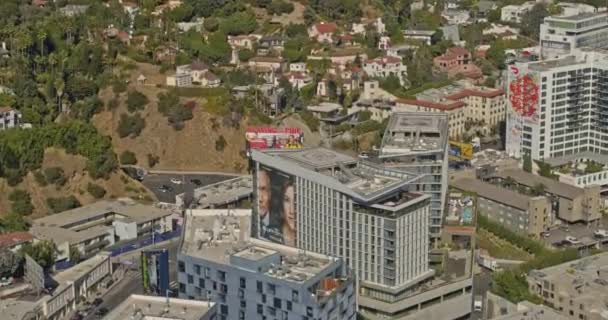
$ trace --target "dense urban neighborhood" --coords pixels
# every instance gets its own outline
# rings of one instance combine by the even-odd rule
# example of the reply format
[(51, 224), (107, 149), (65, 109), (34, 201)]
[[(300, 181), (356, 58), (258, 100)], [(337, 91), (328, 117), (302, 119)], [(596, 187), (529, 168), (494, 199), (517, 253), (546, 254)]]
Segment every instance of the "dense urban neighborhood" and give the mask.
[(608, 320), (608, 2), (595, 0), (274, 0), (0, 0), (0, 320), (350, 320), (477, 320)]

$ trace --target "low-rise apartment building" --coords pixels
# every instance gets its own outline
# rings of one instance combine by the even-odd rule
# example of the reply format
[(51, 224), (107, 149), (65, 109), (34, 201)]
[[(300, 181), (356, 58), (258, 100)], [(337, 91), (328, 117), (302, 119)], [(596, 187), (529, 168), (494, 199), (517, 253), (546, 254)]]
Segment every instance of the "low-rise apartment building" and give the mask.
[(56, 285), (49, 288), (51, 292), (47, 294), (4, 299), (0, 299), (0, 307), (3, 320), (37, 320), (41, 319), (50, 320), (54, 320), (65, 319), (69, 314), (75, 310), (77, 305), (83, 301), (89, 299), (94, 296), (98, 286), (104, 278), (111, 276), (113, 271), (109, 253), (101, 253), (69, 269), (53, 275), (52, 278)]
[(520, 5), (507, 5), (501, 8), (501, 21), (515, 23), (521, 23), (523, 15), (532, 9), (532, 7), (537, 3), (534, 1), (528, 1)]
[(598, 221), (601, 217), (600, 208), (600, 186), (590, 186), (581, 188), (564, 183), (548, 178), (532, 174), (519, 169), (507, 169), (495, 172), (495, 174), (488, 177), (486, 179), (503, 181), (510, 179), (520, 186), (531, 189), (540, 184), (544, 185), (544, 193), (551, 199), (552, 205), (552, 209), (557, 218), (569, 223), (580, 222), (590, 223)]
[(517, 193), (517, 192), (472, 178), (460, 178), (451, 182), (451, 186), (462, 191), (476, 194), (477, 198), (477, 206), (478, 212), (494, 222), (498, 223), (515, 232), (528, 236), (537, 238), (549, 228), (551, 220), (551, 203), (547, 197), (541, 196), (529, 196)]
[(200, 300), (212, 299), (218, 306), (218, 319), (232, 320), (243, 319), (273, 318), (289, 320), (314, 319), (356, 319), (356, 292), (354, 279), (348, 272), (345, 265), (341, 259), (270, 242), (250, 238), (251, 210), (193, 210), (186, 213), (184, 233), (178, 256), (178, 269), (179, 297)]
[(544, 304), (548, 305), (569, 319), (598, 320), (604, 320), (608, 311), (607, 300), (608, 302), (608, 253), (602, 253), (548, 268), (530, 271), (527, 277), (527, 281), (531, 292), (542, 297)]
[(69, 260), (71, 250), (78, 250), (81, 257), (86, 258), (95, 254), (104, 248), (113, 244), (117, 241), (133, 239), (155, 233), (163, 233), (173, 230), (172, 212), (152, 206), (139, 204), (130, 199), (120, 199), (112, 201), (108, 200), (99, 201), (89, 205), (34, 220), (30, 231), (36, 239), (52, 241), (58, 249), (57, 261)]

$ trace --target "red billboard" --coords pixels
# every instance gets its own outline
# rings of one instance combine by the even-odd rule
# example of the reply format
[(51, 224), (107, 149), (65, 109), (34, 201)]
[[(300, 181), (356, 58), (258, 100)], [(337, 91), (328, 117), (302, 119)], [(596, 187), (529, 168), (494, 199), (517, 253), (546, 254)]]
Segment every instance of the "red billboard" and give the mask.
[(246, 146), (248, 156), (251, 149), (297, 149), (302, 148), (304, 139), (302, 130), (298, 128), (255, 127), (251, 127), (246, 130)]

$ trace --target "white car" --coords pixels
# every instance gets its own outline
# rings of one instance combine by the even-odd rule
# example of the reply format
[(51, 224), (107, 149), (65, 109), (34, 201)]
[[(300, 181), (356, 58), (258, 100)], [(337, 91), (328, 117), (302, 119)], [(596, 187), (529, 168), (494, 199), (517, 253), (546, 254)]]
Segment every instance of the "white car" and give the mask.
[(4, 287), (9, 286), (13, 283), (13, 278), (11, 277), (7, 278), (4, 278), (0, 279), (0, 287)]
[(570, 236), (566, 236), (565, 239), (567, 241), (574, 245), (579, 244), (580, 242), (576, 237)]
[(608, 230), (600, 229), (599, 229), (594, 232), (594, 236), (598, 238), (608, 238)]
[(183, 183), (183, 181), (179, 179), (175, 178), (171, 178), (170, 181), (171, 183), (179, 185)]

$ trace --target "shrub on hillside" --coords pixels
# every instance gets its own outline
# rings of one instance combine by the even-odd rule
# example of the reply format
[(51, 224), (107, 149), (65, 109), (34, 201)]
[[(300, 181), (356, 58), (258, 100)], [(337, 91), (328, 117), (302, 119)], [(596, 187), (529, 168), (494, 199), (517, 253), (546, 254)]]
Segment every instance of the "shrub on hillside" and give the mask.
[(12, 212), (17, 214), (24, 215), (28, 215), (32, 213), (34, 208), (31, 202), (31, 198), (28, 192), (18, 189), (11, 192), (8, 199), (12, 202), (11, 205)]
[(215, 147), (216, 151), (220, 152), (224, 152), (223, 151), (227, 145), (227, 142), (223, 136), (221, 134), (215, 142)]
[(81, 206), (80, 202), (72, 195), (72, 196), (52, 198), (46, 198), (46, 202), (52, 213), (59, 213), (68, 210), (76, 208)]
[(44, 170), (44, 175), (47, 182), (47, 183), (54, 184), (58, 186), (62, 186), (66, 183), (66, 179), (65, 174), (63, 169), (59, 167), (51, 167)]
[(124, 165), (133, 165), (137, 164), (137, 160), (136, 155), (132, 152), (127, 150), (127, 151), (122, 152), (120, 156), (120, 163)]
[(145, 120), (137, 113), (132, 116), (125, 114), (121, 114), (117, 130), (119, 137), (123, 138), (128, 137), (133, 138), (139, 136), (141, 132), (145, 127)]
[(143, 94), (138, 91), (134, 90), (129, 92), (127, 98), (126, 102), (127, 104), (127, 108), (129, 112), (134, 112), (139, 110), (143, 110), (148, 103), (149, 101), (147, 97)]
[(147, 154), (148, 167), (149, 166), (151, 168), (155, 166), (155, 165), (159, 163), (159, 156), (150, 154)]
[(99, 199), (104, 197), (106, 193), (106, 190), (102, 187), (96, 184), (92, 183), (88, 183), (87, 188), (88, 193), (92, 195), (94, 198)]

